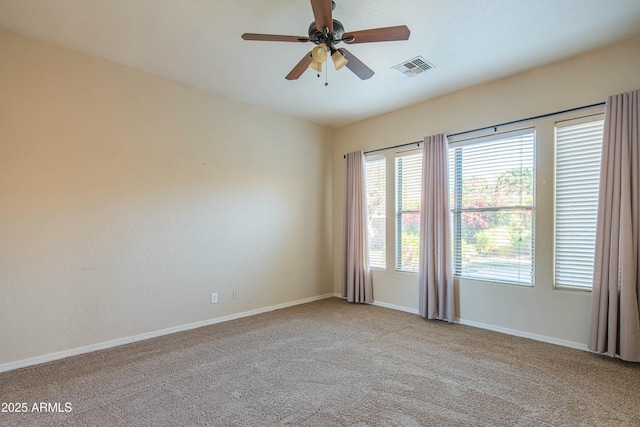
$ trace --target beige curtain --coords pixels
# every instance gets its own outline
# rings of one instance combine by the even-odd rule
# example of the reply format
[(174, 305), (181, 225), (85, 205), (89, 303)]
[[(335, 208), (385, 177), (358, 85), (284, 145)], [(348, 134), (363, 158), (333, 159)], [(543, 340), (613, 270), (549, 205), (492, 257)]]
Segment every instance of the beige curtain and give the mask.
[(421, 316), (430, 319), (438, 319), (453, 322), (455, 318), (454, 291), (451, 245), (451, 226), (449, 206), (448, 143), (446, 136), (441, 134), (424, 138), (420, 231), (419, 274), (419, 312)]
[(346, 154), (346, 168), (344, 212), (343, 253), (342, 296), (347, 298), (348, 302), (363, 303), (373, 303), (373, 294), (372, 283), (368, 259), (366, 207), (365, 200), (365, 161), (363, 151)]
[(596, 238), (589, 349), (612, 356), (619, 355), (623, 360), (640, 362), (640, 277), (638, 269), (640, 257), (640, 113), (640, 90), (608, 97), (606, 104)]

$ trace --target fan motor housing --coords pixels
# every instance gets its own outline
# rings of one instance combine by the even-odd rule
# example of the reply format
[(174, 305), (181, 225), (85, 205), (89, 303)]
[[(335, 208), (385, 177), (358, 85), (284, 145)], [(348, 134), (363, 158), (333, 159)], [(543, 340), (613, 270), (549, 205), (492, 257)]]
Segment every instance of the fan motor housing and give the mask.
[(310, 24), (308, 32), (310, 41), (317, 45), (325, 43), (328, 47), (334, 46), (333, 45), (340, 42), (345, 31), (343, 25), (338, 21), (334, 19), (333, 22), (333, 33), (325, 33), (317, 29), (315, 21)]

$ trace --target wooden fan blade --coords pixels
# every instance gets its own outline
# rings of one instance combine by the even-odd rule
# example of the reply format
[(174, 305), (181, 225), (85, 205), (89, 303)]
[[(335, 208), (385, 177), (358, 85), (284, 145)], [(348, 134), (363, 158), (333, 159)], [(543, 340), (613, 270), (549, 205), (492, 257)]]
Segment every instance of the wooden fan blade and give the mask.
[[(408, 40), (410, 35), (410, 31), (408, 27), (404, 25), (400, 26), (396, 26), (358, 31), (345, 33), (342, 38), (346, 43), (350, 44), (389, 41), (404, 40)], [(352, 38), (354, 40), (348, 40)]]
[(312, 56), (311, 51), (305, 55), (302, 59), (291, 71), (285, 78), (288, 80), (295, 80), (299, 78), (309, 66), (313, 60)]
[(310, 38), (306, 37), (298, 36), (278, 35), (264, 34), (244, 33), (241, 38), (245, 40), (262, 41), (290, 42), (308, 42)]
[(312, 7), (315, 21), (318, 31), (322, 32), (325, 26), (328, 30), (330, 35), (333, 31), (332, 4), (332, 0), (311, 0)]
[(368, 67), (356, 57), (347, 50), (343, 48), (338, 49), (348, 61), (346, 67), (348, 68), (362, 80), (366, 80), (370, 78), (376, 73)]

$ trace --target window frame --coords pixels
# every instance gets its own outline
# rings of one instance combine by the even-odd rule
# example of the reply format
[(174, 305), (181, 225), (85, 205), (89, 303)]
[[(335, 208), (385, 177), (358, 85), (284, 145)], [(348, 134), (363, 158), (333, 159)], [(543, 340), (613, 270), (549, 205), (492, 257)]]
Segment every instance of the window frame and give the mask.
[[(388, 197), (387, 186), (388, 175), (387, 170), (387, 160), (385, 155), (370, 155), (365, 157), (365, 206), (367, 214), (367, 248), (369, 265), (371, 269), (385, 271), (388, 265), (387, 258), (387, 201)], [(371, 243), (369, 229), (369, 209), (367, 177), (367, 167), (368, 163), (372, 163), (375, 162), (382, 162), (383, 168), (382, 167), (384, 180), (382, 185), (383, 197), (382, 209), (384, 212), (384, 224), (383, 247), (384, 247), (382, 259), (384, 265), (373, 265), (371, 261)]]
[[(420, 205), (417, 210), (413, 209), (402, 209), (402, 192), (400, 186), (398, 165), (398, 161), (403, 158), (416, 156), (420, 161), (420, 171), (418, 185), (421, 189), (422, 157), (422, 147), (420, 147), (394, 153), (393, 159), (394, 195), (393, 201), (394, 207), (394, 254), (395, 258), (394, 263), (395, 271), (402, 273), (419, 274), (419, 264), (415, 269), (407, 268), (402, 265), (403, 258), (402, 257), (403, 248), (402, 235), (402, 218), (406, 215), (418, 215), (418, 235), (419, 237), (420, 215)], [(416, 250), (416, 255), (419, 261), (419, 240)], [(421, 203), (421, 194), (419, 197), (419, 203)]]
[[(558, 175), (558, 142), (557, 137), (558, 123), (563, 125), (559, 127), (567, 127), (594, 122), (601, 121), (604, 133), (604, 109), (600, 108), (599, 110), (588, 114), (583, 113), (579, 115), (564, 116), (554, 121), (553, 150), (554, 165), (553, 174), (554, 181), (553, 182), (553, 257), (552, 261), (553, 271), (552, 276), (553, 288), (557, 290), (568, 291), (584, 292), (588, 293), (592, 292), (592, 286), (585, 286), (573, 284), (559, 284), (557, 278), (557, 254), (558, 250), (557, 243), (557, 225), (558, 185), (557, 179)], [(599, 197), (600, 176), (598, 173), (598, 188), (597, 192)], [(595, 251), (595, 227), (594, 229), (594, 253)], [(598, 157), (601, 159), (602, 151), (602, 146)], [(596, 205), (596, 214), (598, 209)]]
[[(537, 166), (536, 162), (537, 156), (537, 135), (538, 131), (536, 123), (531, 123), (527, 126), (518, 128), (505, 128), (499, 132), (495, 131), (489, 134), (470, 136), (466, 136), (460, 139), (450, 138), (449, 146), (450, 168), (450, 189), (452, 202), (450, 207), (452, 230), (452, 243), (453, 275), (457, 279), (530, 287), (536, 286), (536, 207), (537, 203), (536, 188)], [(532, 178), (532, 197), (530, 205), (523, 205), (495, 206), (480, 208), (463, 208), (462, 204), (463, 190), (463, 177), (457, 171), (463, 166), (458, 166), (462, 160), (462, 151), (458, 149), (522, 136), (532, 134), (531, 156)], [(465, 274), (462, 270), (462, 216), (465, 212), (489, 213), (514, 212), (531, 212), (530, 273), (530, 281), (509, 280), (496, 277), (479, 277)], [(455, 157), (452, 161), (451, 156)]]

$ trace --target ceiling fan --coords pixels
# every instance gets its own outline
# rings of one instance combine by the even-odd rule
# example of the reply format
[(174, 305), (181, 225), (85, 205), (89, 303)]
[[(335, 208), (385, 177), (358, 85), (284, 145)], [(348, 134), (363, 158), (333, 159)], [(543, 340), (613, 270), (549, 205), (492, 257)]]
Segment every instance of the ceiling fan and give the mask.
[(352, 32), (345, 32), (343, 24), (332, 18), (332, 12), (335, 7), (335, 2), (331, 0), (310, 0), (315, 20), (310, 25), (308, 31), (308, 37), (264, 34), (246, 33), (242, 35), (243, 40), (289, 42), (295, 42), (302, 43), (311, 42), (317, 45), (314, 49), (305, 55), (286, 77), (287, 80), (297, 80), (308, 67), (320, 73), (322, 70), (322, 65), (327, 59), (330, 54), (337, 71), (345, 66), (363, 80), (371, 78), (375, 73), (355, 56), (345, 48), (337, 48), (336, 45), (342, 42), (349, 44), (404, 40), (408, 40), (410, 35), (410, 29), (405, 25), (364, 30)]

